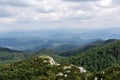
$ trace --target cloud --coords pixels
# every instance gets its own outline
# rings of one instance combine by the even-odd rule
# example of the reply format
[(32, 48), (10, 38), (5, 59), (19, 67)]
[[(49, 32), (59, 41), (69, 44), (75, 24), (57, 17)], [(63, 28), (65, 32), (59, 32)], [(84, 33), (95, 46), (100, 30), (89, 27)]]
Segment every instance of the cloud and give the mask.
[(67, 1), (78, 2), (86, 2), (97, 1), (101, 1), (99, 0), (64, 0), (62, 1)]
[[(15, 7), (30, 7), (30, 6), (34, 6), (33, 3), (37, 2), (37, 0), (2, 0), (0, 1), (0, 5), (2, 5), (2, 6), (15, 6)], [(40, 1), (40, 0), (39, 0)], [(42, 0), (41, 1), (42, 1)]]
[(120, 5), (120, 0), (114, 0), (112, 1), (114, 5), (115, 4)]
[(12, 13), (8, 12), (10, 11), (3, 8), (1, 9), (0, 7), (0, 17), (12, 17), (13, 16)]
[(54, 28), (59, 27), (66, 28), (64, 27), (73, 28), (103, 28), (107, 26), (107, 27), (120, 25), (119, 21), (120, 17), (120, 5), (118, 5), (120, 2), (119, 0), (74, 0), (74, 2), (72, 2), (73, 0), (33, 0), (0, 0), (0, 28), (7, 26), (4, 28), (8, 28), (8, 25), (12, 27), (11, 29), (21, 29), (22, 31), (22, 27), (24, 29), (33, 29), (50, 28)]
[[(14, 22), (15, 20), (12, 18), (0, 18), (0, 23), (4, 24), (2, 23), (7, 24)], [(3, 25), (2, 27), (4, 27)]]

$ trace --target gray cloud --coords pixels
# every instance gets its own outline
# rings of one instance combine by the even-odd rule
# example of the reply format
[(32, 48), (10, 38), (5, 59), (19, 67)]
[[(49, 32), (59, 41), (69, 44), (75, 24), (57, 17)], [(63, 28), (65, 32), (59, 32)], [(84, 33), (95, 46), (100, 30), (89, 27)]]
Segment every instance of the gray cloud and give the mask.
[(0, 17), (4, 18), (7, 17), (12, 17), (13, 16), (12, 13), (11, 14), (8, 10), (2, 9), (0, 9)]
[(113, 0), (113, 2), (112, 0), (113, 4), (120, 4), (120, 0)]
[(102, 1), (100, 0), (64, 0), (62, 1), (67, 1), (78, 2), (86, 2), (97, 1)]
[(5, 5), (10, 6), (23, 7), (27, 7), (32, 5), (28, 3), (30, 2), (28, 2), (23, 0), (8, 0), (4, 1), (0, 1), (0, 5), (3, 6), (7, 6)]

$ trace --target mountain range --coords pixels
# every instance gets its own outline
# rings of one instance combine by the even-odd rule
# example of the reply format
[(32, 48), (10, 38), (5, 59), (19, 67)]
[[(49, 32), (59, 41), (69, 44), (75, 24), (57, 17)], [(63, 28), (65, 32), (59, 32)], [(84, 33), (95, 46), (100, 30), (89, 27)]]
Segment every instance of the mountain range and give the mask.
[[(73, 28), (69, 29), (65, 28), (64, 29), (60, 28), (54, 29), (43, 29), (39, 30), (25, 31), (24, 30), (20, 31), (19, 30), (17, 31), (12, 31), (1, 33), (0, 34), (1, 37), (6, 38), (13, 38), (28, 40), (32, 39), (33, 41), (33, 39), (36, 40), (41, 39), (45, 39), (43, 40), (47, 39), (52, 40), (50, 39), (55, 40), (63, 39), (61, 40), (69, 39), (74, 39), (72, 38), (76, 39), (74, 38), (83, 39), (106, 39), (110, 38), (113, 39), (120, 38), (119, 34), (120, 36), (119, 30), (120, 32), (120, 27), (116, 27), (112, 28), (98, 29), (81, 29), (77, 28), (79, 29)], [(22, 35), (23, 34), (25, 35)]]
[(36, 51), (42, 49), (49, 48), (47, 49), (52, 49), (58, 51), (67, 51), (71, 49), (75, 48), (81, 45), (94, 41), (94, 39), (88, 39), (84, 40), (80, 39), (74, 39), (68, 40), (70, 39), (61, 40), (63, 39), (59, 40), (54, 40), (56, 39), (50, 40), (41, 40), (43, 39), (37, 40), (32, 39), (34, 40), (23, 40), (25, 39), (21, 40), (23, 39), (8, 38), (0, 38), (0, 46), (3, 47), (4, 47), (17, 50), (26, 51)]
[[(120, 64), (120, 42), (119, 38), (120, 38), (119, 28), (112, 28), (110, 29), (106, 29), (102, 30), (101, 28), (98, 32), (98, 30), (83, 30), (79, 29), (75, 30), (62, 30), (64, 29), (56, 30), (48, 30), (28, 31), (14, 31), (0, 34), (0, 72), (0, 79), (3, 80), (11, 79), (14, 80), (21, 80), (19, 79), (26, 80), (37, 80), (41, 79), (46, 80), (50, 79), (51, 80), (55, 80), (59, 79), (68, 80), (72, 79), (73, 80), (86, 80), (84, 79), (91, 80), (96, 79), (111, 80), (116, 79), (114, 80), (119, 80), (120, 72), (119, 68)], [(58, 64), (62, 66), (55, 66), (57, 65), (52, 66), (48, 63), (44, 65), (41, 61), (45, 59), (39, 57), (39, 56), (50, 56), (54, 59), (56, 63), (60, 63)], [(74, 72), (67, 73), (62, 70), (66, 65), (73, 65), (73, 67), (69, 70)], [(87, 72), (82, 74), (78, 72), (80, 66), (84, 68), (81, 69), (87, 70)], [(56, 76), (57, 74), (61, 75), (63, 76)], [(13, 79), (13, 76), (17, 76), (15, 77)], [(25, 35), (21, 35), (21, 33), (23, 34)]]
[[(39, 30), (27, 31), (12, 31), (8, 32), (0, 33), (0, 46), (3, 47), (9, 48), (12, 49), (20, 50), (25, 51), (25, 50), (28, 51), (36, 51), (41, 49), (41, 50), (46, 48), (51, 49), (58, 51), (68, 51), (72, 49), (80, 47), (82, 45), (93, 42), (97, 40), (101, 40), (114, 39), (119, 39), (120, 37), (120, 32), (119, 34), (120, 28), (118, 27), (114, 27), (116, 28), (102, 29), (71, 29), (48, 29), (42, 30), (44, 29)], [(25, 35), (22, 35), (23, 34)]]
[[(41, 79), (49, 80), (47, 79), (54, 80), (58, 79), (57, 80), (61, 79), (66, 80), (86, 80), (84, 79), (91, 80), (95, 79), (114, 80), (119, 80), (120, 72), (120, 48), (120, 40), (112, 39), (108, 39), (110, 40), (105, 40), (103, 41), (99, 40), (88, 44), (88, 43), (75, 49), (71, 50), (67, 52), (59, 52), (49, 49), (45, 49), (36, 51), (28, 54), (28, 53), (21, 51), (14, 50), (6, 48), (1, 47), (0, 50), (0, 79), (3, 80), (8, 80), (6, 79), (15, 80), (28, 80), (26, 79), (33, 80), (37, 80)], [(86, 72), (85, 73), (81, 73), (80, 70), (81, 69)], [(52, 61), (48, 61), (52, 59), (50, 58), (53, 57)], [(47, 57), (46, 59), (46, 56), (51, 56), (51, 57)], [(54, 58), (55, 62), (53, 60)], [(92, 45), (93, 47), (90, 46)], [(62, 55), (65, 54), (67, 55)], [(51, 65), (54, 64), (56, 65)], [(86, 71), (87, 69), (87, 73)]]

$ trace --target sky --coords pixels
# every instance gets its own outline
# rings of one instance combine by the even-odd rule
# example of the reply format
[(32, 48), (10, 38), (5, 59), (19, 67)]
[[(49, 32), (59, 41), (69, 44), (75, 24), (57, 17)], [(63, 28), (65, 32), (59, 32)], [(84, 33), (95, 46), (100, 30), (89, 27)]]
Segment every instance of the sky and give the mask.
[(60, 28), (65, 29), (74, 28), (93, 29), (106, 28), (119, 27), (120, 25), (120, 0), (0, 0), (0, 32), (14, 31), (17, 30), (30, 30), (49, 29), (58, 29)]

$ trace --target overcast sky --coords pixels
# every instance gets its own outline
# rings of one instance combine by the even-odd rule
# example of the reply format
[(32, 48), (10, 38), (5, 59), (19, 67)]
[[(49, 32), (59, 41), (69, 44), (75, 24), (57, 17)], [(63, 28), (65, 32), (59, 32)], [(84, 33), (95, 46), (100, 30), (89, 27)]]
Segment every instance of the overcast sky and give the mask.
[(31, 30), (38, 29), (36, 30), (43, 28), (47, 29), (62, 28), (83, 28), (87, 29), (92, 28), (102, 28), (119, 27), (120, 25), (120, 0), (0, 0), (0, 31), (5, 31), (18, 30)]

